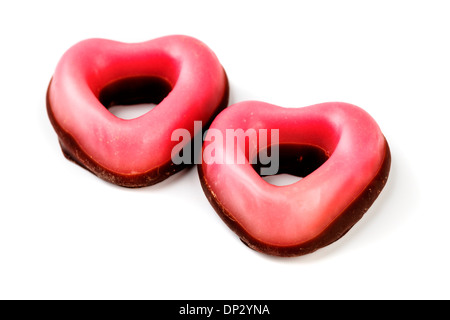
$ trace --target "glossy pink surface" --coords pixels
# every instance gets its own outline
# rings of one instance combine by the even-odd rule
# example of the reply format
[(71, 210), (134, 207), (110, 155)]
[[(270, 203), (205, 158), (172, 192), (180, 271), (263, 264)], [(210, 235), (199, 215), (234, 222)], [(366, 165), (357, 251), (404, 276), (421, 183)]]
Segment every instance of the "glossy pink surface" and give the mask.
[[(284, 108), (257, 101), (246, 101), (230, 106), (217, 116), (210, 128), (221, 131), (225, 134), (225, 129), (279, 129), (279, 144), (305, 144), (320, 147), (330, 155), (329, 159), (316, 170), (298, 182), (285, 186), (275, 186), (264, 181), (248, 162), (244, 164), (225, 164), (211, 163), (210, 154), (205, 153), (202, 165), (200, 169), (211, 194), (229, 220), (258, 242), (270, 246), (298, 246), (317, 237), (344, 212), (349, 205), (358, 198), (379, 172), (387, 152), (385, 139), (377, 124), (369, 114), (360, 108), (346, 103), (325, 103), (302, 108)], [(227, 154), (231, 150), (224, 147), (216, 152)], [(246, 152), (243, 144), (237, 146), (238, 152)], [(212, 142), (205, 141), (204, 150)]]
[[(175, 35), (151, 40), (147, 42), (130, 44), (101, 39), (89, 39), (76, 44), (65, 53), (56, 68), (48, 93), (49, 110), (58, 126), (74, 139), (83, 152), (92, 160), (110, 173), (124, 175), (138, 175), (158, 168), (170, 161), (172, 148), (180, 142), (170, 140), (174, 129), (185, 128), (194, 136), (194, 120), (201, 121), (206, 124), (217, 111), (226, 90), (227, 82), (225, 73), (215, 54), (203, 43), (191, 37)], [(173, 89), (165, 99), (152, 110), (136, 119), (125, 120), (112, 115), (98, 100), (100, 91), (109, 84), (120, 79), (144, 76), (158, 77), (170, 83)]]

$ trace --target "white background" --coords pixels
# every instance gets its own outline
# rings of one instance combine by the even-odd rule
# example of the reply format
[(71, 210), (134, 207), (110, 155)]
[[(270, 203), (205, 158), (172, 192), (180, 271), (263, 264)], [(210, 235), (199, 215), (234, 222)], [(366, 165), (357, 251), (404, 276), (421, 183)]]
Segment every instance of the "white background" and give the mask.
[[(88, 1), (3, 1), (0, 5), (1, 174), (0, 233), (0, 298), (7, 299), (395, 299), (448, 299), (450, 282), (449, 138), (450, 80), (450, 5), (443, 1)], [(70, 46), (85, 38), (100, 37), (126, 42), (139, 42), (170, 34), (187, 34), (202, 40), (216, 53), (228, 73), (231, 86), (230, 104), (252, 98), (287, 107), (300, 107), (327, 101), (343, 101), (361, 106), (375, 118), (390, 143), (393, 161), (389, 181), (379, 198), (360, 222), (341, 240), (310, 255), (294, 258), (271, 257), (250, 250), (226, 227), (206, 200), (195, 169), (185, 171), (156, 186), (139, 189), (125, 189), (102, 181), (64, 158), (46, 114), (45, 96), (48, 83), (60, 57)]]

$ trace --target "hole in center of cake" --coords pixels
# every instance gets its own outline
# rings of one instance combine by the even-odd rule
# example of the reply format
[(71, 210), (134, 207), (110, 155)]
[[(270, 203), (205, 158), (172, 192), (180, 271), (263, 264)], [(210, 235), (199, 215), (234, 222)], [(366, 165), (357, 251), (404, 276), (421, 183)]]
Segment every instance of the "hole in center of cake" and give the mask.
[(294, 175), (282, 173), (281, 174), (262, 176), (263, 180), (264, 180), (269, 183), (276, 186), (283, 186), (292, 184), (297, 182), (301, 180), (302, 178), (303, 177), (298, 177)]
[(128, 120), (137, 118), (145, 114), (153, 109), (156, 105), (156, 104), (147, 103), (149, 104), (142, 103), (144, 104), (122, 105), (115, 105), (109, 108), (108, 108), (111, 113), (117, 117), (122, 119), (126, 119)]
[(143, 76), (138, 77), (131, 77), (118, 80), (112, 82), (106, 86), (100, 91), (98, 99), (111, 113), (120, 118), (125, 119), (133, 119), (143, 115), (149, 112), (165, 99), (172, 90), (172, 86), (165, 80), (159, 77)]
[(329, 157), (328, 153), (321, 148), (316, 146), (301, 144), (278, 144), (279, 156), (278, 158), (272, 155), (272, 147), (268, 147), (268, 151), (264, 150), (273, 161), (278, 161), (278, 172), (273, 175), (261, 175), (261, 168), (270, 167), (272, 163), (265, 165), (259, 161), (260, 157), (258, 156), (255, 164), (252, 165), (256, 172), (267, 182), (273, 185), (280, 186), (289, 185), (299, 181), (319, 168)]

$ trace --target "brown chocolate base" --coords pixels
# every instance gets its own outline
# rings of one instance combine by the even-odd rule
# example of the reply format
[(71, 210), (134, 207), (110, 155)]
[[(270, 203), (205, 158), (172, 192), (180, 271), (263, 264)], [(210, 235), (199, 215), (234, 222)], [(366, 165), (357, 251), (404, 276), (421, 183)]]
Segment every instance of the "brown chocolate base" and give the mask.
[[(316, 146), (303, 144), (282, 144), (278, 146), (278, 152), (279, 166), (277, 174), (288, 174), (302, 178), (308, 175), (318, 168), (329, 158), (329, 154), (324, 150)], [(261, 169), (270, 166), (263, 164), (259, 161), (261, 157), (258, 155), (254, 160), (252, 166), (257, 173), (261, 175)], [(269, 145), (266, 151), (268, 157), (271, 157), (272, 149)]]
[[(383, 162), (378, 172), (375, 177), (364, 190), (323, 232), (313, 239), (303, 243), (293, 246), (277, 246), (264, 243), (250, 235), (246, 231), (231, 215), (215, 196), (210, 187), (203, 173), (201, 165), (197, 165), (202, 188), (208, 200), (221, 218), (228, 226), (228, 227), (238, 235), (244, 244), (257, 251), (271, 255), (277, 256), (288, 257), (299, 256), (311, 253), (338, 240), (343, 236), (360, 220), (380, 194), (386, 183), (389, 175), (391, 160), (391, 156), (389, 146), (385, 139), (385, 153)], [(293, 169), (295, 173), (296, 167), (289, 170), (285, 168), (284, 172), (292, 173)], [(313, 160), (318, 154), (320, 160), (320, 152), (317, 154), (313, 152), (314, 157), (309, 159)], [(280, 160), (283, 161), (281, 157), (280, 152)], [(295, 161), (291, 162), (287, 163), (295, 163)], [(315, 161), (308, 161), (310, 163)]]
[[(161, 166), (140, 174), (130, 175), (126, 175), (114, 172), (97, 163), (87, 154), (82, 149), (70, 133), (65, 130), (57, 121), (53, 114), (49, 98), (49, 90), (47, 90), (46, 104), (49, 119), (59, 139), (60, 146), (65, 157), (91, 172), (100, 178), (111, 183), (121, 186), (131, 188), (135, 188), (148, 186), (156, 184), (166, 179), (176, 173), (192, 165), (194, 161), (189, 164), (184, 164), (177, 165), (173, 163), (171, 159), (166, 163)], [(114, 83), (106, 87), (101, 91), (99, 99), (106, 108), (119, 104), (156, 103), (160, 102), (169, 93), (170, 89), (167, 85), (161, 82), (155, 82), (147, 77), (143, 82), (138, 79), (130, 86), (130, 81), (126, 81)], [(226, 89), (216, 111), (208, 123), (203, 125), (204, 132), (209, 127), (213, 120), (221, 111), (227, 107), (229, 96), (229, 84), (227, 76), (224, 69), (226, 84)], [(154, 89), (146, 94), (144, 89), (149, 87), (151, 83)], [(193, 137), (190, 144), (193, 144), (194, 139)], [(50, 80), (49, 88), (52, 85)], [(203, 132), (199, 132), (203, 137)]]

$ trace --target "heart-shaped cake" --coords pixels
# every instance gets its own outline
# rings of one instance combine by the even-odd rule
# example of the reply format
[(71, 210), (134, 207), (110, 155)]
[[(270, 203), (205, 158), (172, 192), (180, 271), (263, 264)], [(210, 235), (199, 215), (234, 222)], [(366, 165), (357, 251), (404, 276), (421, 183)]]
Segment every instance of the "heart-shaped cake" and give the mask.
[[(203, 162), (198, 168), (203, 189), (209, 201), (226, 224), (251, 248), (268, 254), (280, 256), (296, 256), (312, 252), (341, 238), (366, 212), (378, 196), (387, 181), (390, 169), (390, 151), (386, 140), (375, 120), (364, 110), (356, 106), (344, 103), (326, 103), (300, 108), (285, 108), (257, 101), (244, 101), (228, 107), (216, 117), (207, 133), (203, 147)], [(277, 173), (288, 173), (303, 177), (300, 181), (284, 186), (275, 186), (265, 181), (261, 176)]]
[[(218, 59), (211, 49), (197, 39), (188, 36), (175, 35), (159, 38), (141, 43), (124, 43), (103, 39), (91, 39), (80, 42), (69, 49), (58, 63), (47, 92), (47, 111), (52, 124), (58, 136), (64, 155), (103, 179), (118, 185), (129, 187), (139, 187), (151, 185), (161, 181), (190, 164), (174, 164), (171, 157), (175, 146), (179, 147), (180, 143), (171, 139), (172, 132), (177, 129), (187, 130), (191, 137), (202, 134), (201, 129), (194, 128), (194, 122), (202, 123), (204, 129), (211, 121), (228, 103), (228, 83), (226, 74)], [(158, 105), (145, 114), (137, 118), (128, 120), (119, 118), (107, 110), (110, 106), (126, 104), (153, 103)], [(182, 141), (187, 145), (191, 141)]]

